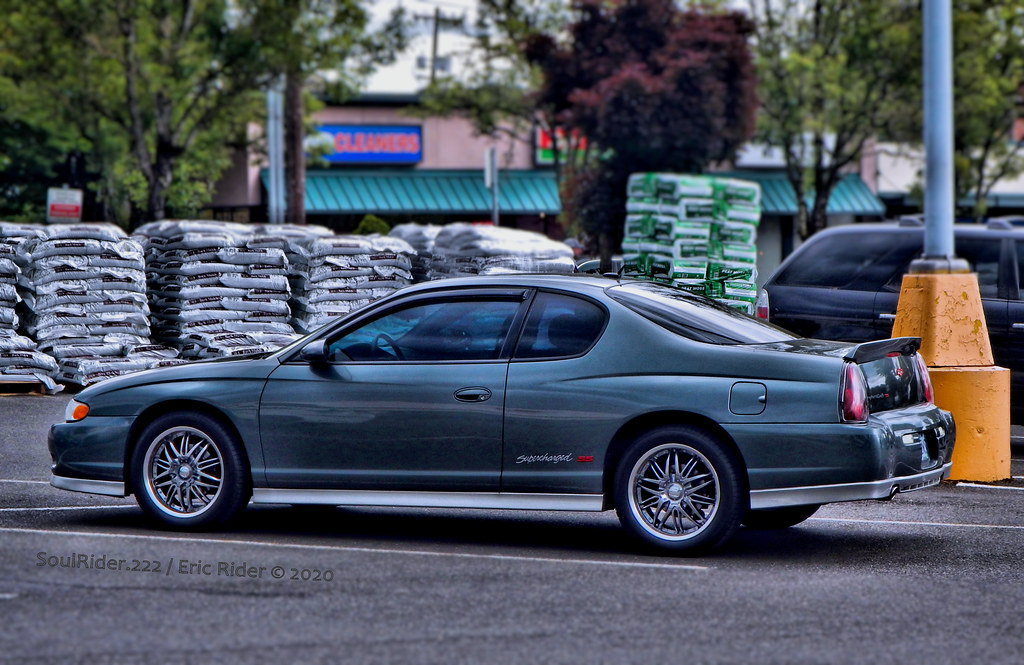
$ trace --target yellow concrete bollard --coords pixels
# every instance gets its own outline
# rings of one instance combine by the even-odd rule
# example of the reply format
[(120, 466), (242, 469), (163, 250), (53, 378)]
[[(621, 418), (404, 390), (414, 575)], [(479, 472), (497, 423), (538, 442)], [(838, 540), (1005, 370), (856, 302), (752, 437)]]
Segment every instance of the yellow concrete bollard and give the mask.
[(910, 274), (904, 276), (892, 336), (917, 336), (922, 338), (921, 354), (929, 368), (935, 390), (935, 403), (953, 414), (957, 429), (951, 479), (990, 482), (1010, 478), (1010, 373), (1008, 369), (995, 367), (976, 275), (972, 273)]

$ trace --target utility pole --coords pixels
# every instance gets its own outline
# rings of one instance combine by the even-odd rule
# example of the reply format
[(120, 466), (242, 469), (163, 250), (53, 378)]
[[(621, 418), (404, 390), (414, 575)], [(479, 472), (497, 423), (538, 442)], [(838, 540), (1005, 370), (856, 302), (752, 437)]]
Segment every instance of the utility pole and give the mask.
[(950, 478), (988, 482), (1006, 479), (1010, 476), (1010, 371), (995, 365), (976, 274), (971, 273), (967, 262), (955, 256), (954, 237), (952, 24), (952, 0), (927, 0), (923, 1), (924, 68), (924, 137), (926, 153), (924, 256), (912, 262), (909, 273), (904, 276), (892, 336), (919, 336), (922, 340), (920, 352), (929, 368), (937, 405), (952, 412), (957, 429)]

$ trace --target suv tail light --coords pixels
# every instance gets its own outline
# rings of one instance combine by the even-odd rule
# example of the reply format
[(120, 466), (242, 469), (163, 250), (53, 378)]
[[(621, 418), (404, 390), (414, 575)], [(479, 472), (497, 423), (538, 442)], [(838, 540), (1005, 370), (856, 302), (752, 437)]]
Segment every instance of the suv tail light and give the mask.
[(915, 353), (914, 360), (921, 383), (922, 390), (925, 401), (934, 404), (934, 395), (933, 386), (930, 377), (929, 370), (920, 353)]
[(769, 299), (767, 291), (761, 288), (757, 295), (755, 308), (756, 306), (756, 317), (760, 319), (767, 320), (769, 319)]
[(856, 364), (848, 362), (844, 366), (844, 375), (842, 380), (840, 409), (841, 417), (844, 422), (866, 422), (870, 414), (866, 381), (862, 372)]

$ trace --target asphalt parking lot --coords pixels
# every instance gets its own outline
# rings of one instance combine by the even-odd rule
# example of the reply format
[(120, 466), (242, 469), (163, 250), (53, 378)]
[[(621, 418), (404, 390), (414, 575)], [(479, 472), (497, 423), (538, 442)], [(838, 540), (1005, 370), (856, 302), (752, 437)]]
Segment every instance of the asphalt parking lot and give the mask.
[(782, 532), (742, 532), (713, 556), (692, 559), (646, 556), (620, 529), (613, 513), (592, 514), (252, 507), (226, 529), (202, 534), (164, 532), (147, 523), (133, 501), (64, 492), (50, 487), (45, 438), (49, 424), (61, 418), (68, 396), (0, 396), (0, 663), (177, 663), (337, 662), (356, 663), (649, 663), (669, 660), (696, 663), (1019, 663), (1024, 649), (1020, 602), (1024, 586), (1024, 450), (1014, 448), (1013, 480), (995, 485), (952, 483), (882, 502), (830, 505), (804, 524)]

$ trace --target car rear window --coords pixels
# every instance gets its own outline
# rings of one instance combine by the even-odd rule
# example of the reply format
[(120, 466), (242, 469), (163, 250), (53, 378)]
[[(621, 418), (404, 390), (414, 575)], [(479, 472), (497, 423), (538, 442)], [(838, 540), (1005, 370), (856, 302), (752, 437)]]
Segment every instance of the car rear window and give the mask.
[(894, 274), (902, 270), (922, 249), (922, 230), (907, 229), (894, 232), (862, 233), (840, 233), (821, 235), (803, 247), (795, 258), (774, 279), (775, 284), (787, 286), (805, 286), (867, 290), (877, 290), (888, 282)]
[(800, 338), (778, 327), (747, 315), (711, 299), (659, 284), (646, 282), (632, 282), (611, 287), (606, 291), (610, 297), (638, 314), (679, 335), (701, 342), (717, 344), (755, 344), (792, 340)]

